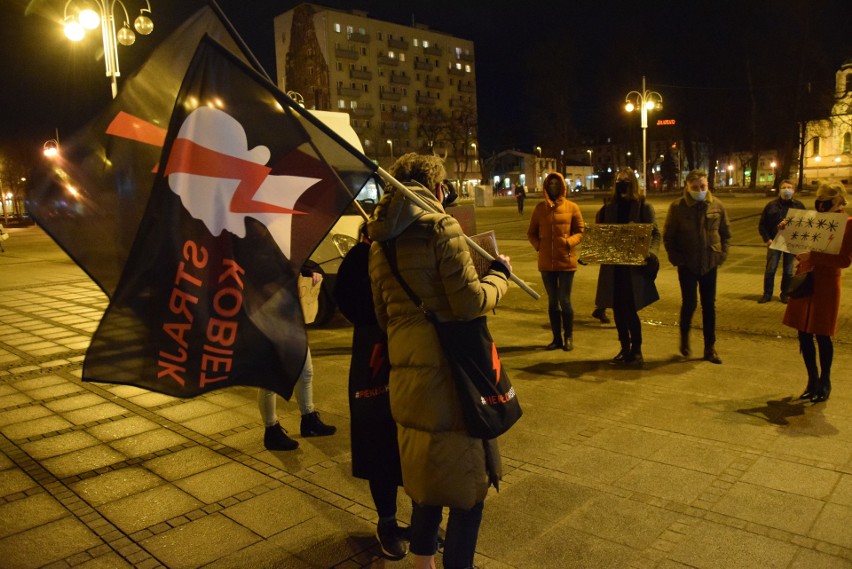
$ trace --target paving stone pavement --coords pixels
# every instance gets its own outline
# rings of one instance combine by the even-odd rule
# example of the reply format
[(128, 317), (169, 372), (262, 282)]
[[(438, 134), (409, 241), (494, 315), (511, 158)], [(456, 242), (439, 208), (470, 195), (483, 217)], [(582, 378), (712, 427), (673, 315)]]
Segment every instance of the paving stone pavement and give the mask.
[[(848, 379), (852, 326), (848, 317), (852, 293), (846, 277), (840, 331), (835, 340), (834, 390), (828, 403), (817, 405), (795, 401), (805, 377), (793, 332), (779, 324), (784, 305), (755, 303), (760, 271), (738, 269), (753, 252), (735, 250), (719, 281), (719, 350), (724, 362), (721, 366), (677, 355), (677, 279), (673, 269), (664, 266), (657, 281), (663, 300), (643, 311), (645, 367), (641, 370), (613, 368), (606, 362), (618, 351), (614, 328), (591, 319), (596, 270), (580, 271), (575, 282), (575, 351), (542, 352), (548, 339), (543, 306), (514, 289), (490, 324), (526, 414), (501, 441), (505, 473), (501, 489), (488, 497), (475, 563), (481, 568), (852, 568), (852, 384)], [(83, 352), (107, 303), (101, 291), (35, 228), (15, 229), (0, 260), (0, 568), (210, 567), (305, 568), (410, 567), (411, 561), (390, 562), (381, 558), (373, 536), (375, 518), (366, 482), (351, 478), (346, 384), (351, 330), (342, 320), (309, 332), (315, 366), (315, 400), (324, 420), (339, 427), (336, 436), (303, 440), (296, 452), (266, 452), (253, 388), (231, 388), (186, 401), (132, 387), (81, 382)], [(500, 244), (516, 261), (515, 270), (539, 289), (534, 268), (521, 260), (527, 244), (510, 238)], [(297, 405), (278, 400), (282, 425), (298, 434)], [(399, 518), (407, 520), (411, 506), (400, 492)], [(700, 329), (692, 340), (700, 346)]]

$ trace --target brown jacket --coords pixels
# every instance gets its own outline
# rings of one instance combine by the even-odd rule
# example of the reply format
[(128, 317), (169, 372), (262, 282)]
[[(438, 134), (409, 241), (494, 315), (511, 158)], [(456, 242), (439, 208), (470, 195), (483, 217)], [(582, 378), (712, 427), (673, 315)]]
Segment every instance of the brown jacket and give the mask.
[(784, 324), (798, 330), (817, 335), (834, 336), (837, 330), (837, 323), (840, 304), (841, 270), (852, 265), (852, 217), (847, 221), (844, 237), (839, 254), (835, 255), (811, 251), (809, 261), (800, 263), (797, 272), (812, 270), (814, 281), (814, 290), (811, 296), (789, 299), (783, 319)]
[(703, 275), (722, 265), (726, 259), (731, 238), (731, 233), (726, 212), (721, 202), (708, 191), (705, 202), (696, 202), (684, 189), (684, 196), (671, 204), (666, 217), (663, 235), (663, 242), (670, 262), (677, 267), (685, 267), (698, 276)]
[[(544, 201), (538, 203), (533, 211), (527, 233), (528, 239), (538, 254), (538, 271), (576, 271), (578, 264), (576, 248), (582, 240), (585, 224), (578, 205), (566, 198), (567, 187), (562, 176), (557, 173), (551, 173), (545, 178), (544, 185), (545, 190)], [(562, 189), (555, 200), (550, 198), (546, 190), (548, 182), (552, 177), (561, 180)]]

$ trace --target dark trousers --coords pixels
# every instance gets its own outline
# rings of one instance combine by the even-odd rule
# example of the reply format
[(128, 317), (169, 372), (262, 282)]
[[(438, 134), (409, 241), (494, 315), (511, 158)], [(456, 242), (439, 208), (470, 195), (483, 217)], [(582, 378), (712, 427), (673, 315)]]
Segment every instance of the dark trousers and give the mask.
[[(483, 509), (482, 501), (469, 510), (450, 508), (444, 545), (443, 563), (444, 569), (465, 569), (473, 567), (473, 561)], [(413, 554), (426, 556), (433, 555), (437, 550), (437, 539), (439, 527), (442, 517), (442, 506), (421, 505), (414, 503), (412, 512), (410, 550)]]
[(574, 271), (541, 271), (542, 280), (548, 297), (548, 307), (549, 315), (561, 311), (562, 326), (566, 337), (572, 337), (574, 312), (571, 303), (571, 293), (574, 275)]
[(631, 280), (630, 267), (626, 266), (615, 266), (613, 284), (613, 313), (620, 343), (623, 349), (627, 349), (635, 353), (640, 353), (642, 342), (641, 322), (636, 309)]
[(370, 479), (369, 484), (370, 492), (376, 508), (377, 513), (380, 519), (388, 519), (396, 517), (397, 507), (397, 487), (396, 483), (389, 480)]
[(778, 250), (768, 248), (767, 252), (764, 279), (764, 286), (763, 295), (771, 297), (773, 293), (775, 277), (779, 263), (783, 257), (781, 288), (781, 294), (783, 295), (787, 285), (793, 274), (795, 257), (792, 253), (788, 253)]
[[(830, 376), (833, 359), (833, 343), (830, 336), (816, 335), (801, 331), (798, 331), (798, 337), (800, 345), (800, 349), (810, 379), (819, 379), (824, 382), (830, 382)], [(819, 367), (817, 367), (817, 351), (813, 341), (816, 337), (816, 343), (819, 348)]]
[(684, 267), (678, 267), (678, 275), (682, 297), (682, 305), (680, 315), (680, 330), (682, 335), (687, 335), (691, 327), (691, 321), (697, 306), (699, 295), (701, 303), (703, 332), (705, 348), (714, 346), (716, 341), (715, 328), (715, 303), (717, 276), (717, 269), (713, 269), (703, 275), (698, 275)]

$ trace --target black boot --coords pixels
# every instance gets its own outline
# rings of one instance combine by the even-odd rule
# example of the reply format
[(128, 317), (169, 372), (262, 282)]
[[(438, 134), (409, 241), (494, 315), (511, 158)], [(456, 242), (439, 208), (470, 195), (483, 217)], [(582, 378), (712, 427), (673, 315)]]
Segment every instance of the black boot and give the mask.
[(553, 341), (544, 348), (549, 351), (564, 347), (563, 346), (561, 327), (561, 314), (559, 310), (549, 310), (548, 314), (552, 333)]
[(637, 344), (633, 343), (631, 350), (631, 360), (628, 364), (635, 367), (641, 367), (644, 363), (644, 359), (641, 350), (641, 343)]
[(814, 393), (810, 400), (814, 403), (819, 403), (828, 400), (832, 389), (830, 378), (828, 374), (824, 374), (824, 377), (820, 377)]
[(565, 351), (571, 351), (574, 349), (573, 342), (572, 331), (573, 323), (571, 319), (574, 315), (568, 315), (564, 312), (561, 312), (562, 324), (563, 329), (564, 333), (564, 342), (562, 348)]
[(629, 358), (631, 354), (630, 345), (629, 341), (625, 340), (620, 340), (621, 348), (620, 352), (614, 357), (610, 360), (610, 364), (615, 365), (622, 365), (628, 362)]
[(687, 357), (691, 355), (690, 345), (689, 340), (689, 329), (685, 330), (681, 330), (680, 339), (680, 352), (682, 356)]
[(811, 366), (807, 366), (808, 379), (806, 388), (798, 399), (811, 399), (815, 395), (819, 381), (818, 371), (815, 365)]
[(336, 431), (336, 427), (324, 423), (320, 420), (319, 413), (315, 411), (302, 416), (301, 419), (300, 432), (303, 437), (326, 436), (333, 435)]
[(299, 443), (289, 437), (278, 422), (274, 426), (266, 427), (264, 435), (264, 445), (267, 450), (286, 451), (294, 450), (299, 447)]

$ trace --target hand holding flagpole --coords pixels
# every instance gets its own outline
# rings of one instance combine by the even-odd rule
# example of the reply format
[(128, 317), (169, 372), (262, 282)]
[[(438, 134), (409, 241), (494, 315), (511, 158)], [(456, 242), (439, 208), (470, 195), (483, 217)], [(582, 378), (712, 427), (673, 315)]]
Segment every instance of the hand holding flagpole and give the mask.
[[(385, 179), (402, 192), (417, 205), (426, 211), (433, 213), (438, 213), (431, 204), (425, 201), (419, 196), (403, 184), (397, 180), (382, 168), (378, 168), (377, 172)], [(540, 295), (533, 290), (522, 280), (513, 273), (509, 273), (509, 278), (528, 294), (536, 300), (540, 299)], [(476, 243), (468, 236), (464, 235), (466, 241), (469, 247), (489, 261), (495, 261), (494, 257)]]

